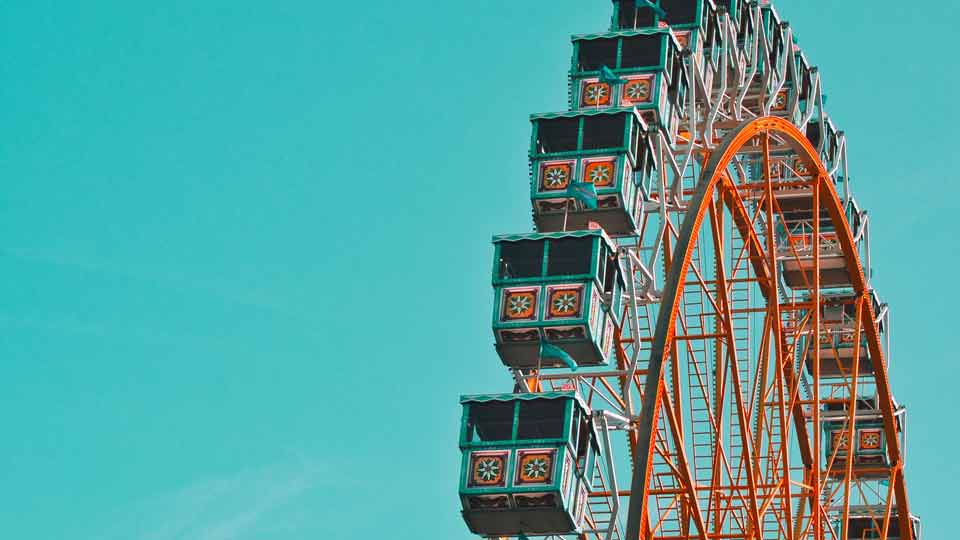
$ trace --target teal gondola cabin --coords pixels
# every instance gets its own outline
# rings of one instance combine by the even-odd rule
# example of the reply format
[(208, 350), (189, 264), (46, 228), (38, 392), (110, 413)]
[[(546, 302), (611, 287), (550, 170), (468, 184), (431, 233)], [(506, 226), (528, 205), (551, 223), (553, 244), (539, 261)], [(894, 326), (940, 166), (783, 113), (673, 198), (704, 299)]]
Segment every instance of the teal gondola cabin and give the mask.
[(575, 534), (581, 531), (598, 450), (598, 440), (589, 409), (574, 391), (542, 393), (461, 396), (463, 408), (460, 439), (462, 461), (459, 491), (466, 523), (473, 533), (488, 537), (555, 534)]
[(503, 363), (512, 368), (565, 367), (558, 359), (540, 359), (539, 349), (541, 341), (557, 346), (569, 354), (579, 366), (606, 365), (612, 353), (615, 336), (620, 326), (624, 282), (615, 245), (600, 229), (562, 233), (506, 235), (494, 237), (495, 261), (493, 272), (494, 303), (493, 326), (497, 351)]
[[(778, 229), (777, 242), (777, 258), (781, 266), (781, 275), (786, 285), (795, 290), (810, 290), (813, 285), (814, 253), (819, 250), (820, 286), (826, 289), (847, 289), (853, 286), (853, 281), (837, 230), (825, 208), (821, 208), (818, 239), (814, 237), (813, 195), (811, 189), (787, 189), (776, 192), (776, 199), (784, 220)], [(851, 198), (845, 206), (845, 216), (854, 238), (855, 248), (861, 257), (866, 255), (864, 227), (866, 226), (856, 201)], [(779, 171), (788, 168), (780, 162), (775, 162)], [(793, 169), (786, 172), (791, 176), (802, 174)]]
[(758, 66), (758, 75), (762, 74), (767, 70), (773, 68), (778, 71), (783, 68), (789, 55), (793, 53), (793, 43), (786, 43), (788, 23), (784, 22), (773, 5), (769, 3), (761, 7), (761, 26), (763, 37), (767, 44), (768, 51), (767, 56), (757, 54)]
[[(570, 109), (575, 110), (613, 108), (637, 109), (647, 125), (659, 129), (672, 141), (678, 128), (689, 85), (680, 54), (680, 44), (670, 31), (664, 28), (573, 36), (574, 51), (570, 79)], [(603, 67), (608, 67), (623, 83), (601, 80), (600, 73)]]
[(662, 17), (653, 9), (633, 0), (613, 0), (614, 12), (611, 23), (611, 31), (623, 31), (669, 27), (679, 42), (681, 50), (688, 49), (694, 58), (700, 59), (704, 70), (702, 76), (706, 86), (717, 81), (715, 76), (720, 66), (719, 56), (722, 42), (720, 13), (717, 7), (724, 6), (737, 33), (737, 60), (743, 61), (756, 36), (754, 30), (757, 26), (747, 0), (729, 0), (716, 3), (709, 0), (660, 0), (659, 4), (666, 16)]
[(712, 24), (717, 24), (718, 6), (725, 6), (737, 27), (743, 15), (749, 16), (748, 0), (722, 0), (716, 3), (711, 0), (651, 0), (651, 4), (657, 5), (662, 9), (663, 17), (652, 8), (634, 0), (613, 0), (614, 9), (611, 24), (611, 30), (622, 30), (652, 28), (660, 26), (668, 26), (676, 31), (680, 30), (699, 29), (706, 31)]
[[(599, 110), (531, 116), (532, 128), (530, 157), (531, 195), (534, 222), (539, 232), (586, 229), (590, 222), (595, 222), (612, 235), (635, 235), (646, 196), (643, 188), (654, 176), (653, 148), (644, 121), (636, 111)], [(568, 193), (574, 183), (592, 183), (596, 192), (596, 208), (591, 208)]]
[[(887, 453), (887, 444), (882, 415), (876, 397), (857, 399), (856, 404), (852, 470), (860, 478), (889, 478), (889, 471), (884, 468), (890, 465)], [(821, 421), (826, 442), (825, 449), (826, 463), (833, 463), (830, 472), (834, 475), (845, 475), (847, 461), (851, 455), (851, 449), (848, 425), (849, 416), (848, 405), (844, 403), (827, 403), (821, 415)], [(905, 408), (899, 407), (894, 403), (895, 425), (901, 438), (900, 443), (904, 448), (904, 436), (903, 424), (906, 412)]]
[(828, 172), (833, 173), (834, 169), (839, 167), (841, 154), (840, 153), (840, 137), (842, 132), (838, 130), (830, 118), (824, 113), (821, 118), (815, 119), (809, 122), (805, 129), (807, 138), (817, 150), (824, 165)]
[(811, 67), (803, 51), (797, 46), (794, 51), (794, 66), (795, 70), (793, 78), (797, 94), (796, 98), (798, 102), (797, 111), (799, 115), (804, 115), (809, 111), (811, 107), (815, 107), (817, 103), (812, 103), (813, 93), (813, 79), (815, 75), (816, 68)]
[[(835, 295), (825, 295), (821, 298), (823, 305), (821, 309), (821, 328), (819, 337), (816, 343), (810, 343), (809, 332), (798, 339), (798, 354), (803, 355), (808, 374), (813, 374), (815, 359), (815, 349), (819, 349), (820, 377), (824, 379), (850, 379), (853, 370), (856, 346), (856, 311), (855, 300), (853, 296), (839, 294)], [(860, 378), (874, 374), (874, 361), (869, 350), (865, 331), (861, 328), (857, 367)], [(877, 324), (880, 339), (883, 344), (887, 330), (885, 318), (879, 316)], [(874, 312), (879, 314), (880, 306), (879, 299), (874, 292), (873, 296)], [(806, 311), (800, 311), (801, 318), (806, 316)]]
[[(883, 538), (884, 520), (886, 509), (884, 505), (868, 506), (858, 506), (850, 506), (846, 529), (848, 530), (846, 538), (860, 540), (879, 540)], [(909, 516), (913, 533), (912, 537), (908, 538), (902, 534), (899, 519), (899, 513), (897, 507), (893, 505), (886, 537), (887, 540), (922, 540), (922, 529), (920, 519), (913, 515)]]

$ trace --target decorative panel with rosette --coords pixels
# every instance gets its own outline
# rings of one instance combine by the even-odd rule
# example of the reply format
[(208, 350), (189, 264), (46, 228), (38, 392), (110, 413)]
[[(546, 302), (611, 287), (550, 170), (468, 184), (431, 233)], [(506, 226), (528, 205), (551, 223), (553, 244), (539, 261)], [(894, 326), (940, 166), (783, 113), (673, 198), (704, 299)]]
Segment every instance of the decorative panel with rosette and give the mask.
[(583, 165), (583, 173), (582, 182), (593, 183), (596, 188), (609, 188), (617, 185), (617, 179), (615, 175), (616, 169), (616, 158), (605, 158), (584, 160)]
[(873, 453), (882, 450), (882, 440), (883, 434), (881, 429), (863, 429), (859, 431), (859, 441), (858, 450), (861, 451)]
[(534, 321), (538, 319), (538, 305), (539, 287), (525, 287), (523, 288), (505, 288), (502, 292), (500, 315), (500, 320), (504, 322), (527, 321)]
[(611, 85), (594, 79), (592, 80), (585, 80), (581, 81), (580, 103), (582, 107), (606, 107), (612, 105), (612, 90)]
[(577, 318), (581, 317), (583, 300), (583, 286), (551, 286), (547, 288), (548, 302), (546, 317), (547, 320)]
[(556, 456), (556, 449), (534, 449), (530, 450), (517, 450), (514, 485), (518, 487), (537, 485), (548, 485), (554, 482)]
[(560, 161), (544, 162), (540, 164), (538, 187), (538, 191), (543, 193), (558, 192), (563, 192), (568, 189), (576, 165), (575, 161), (568, 160), (566, 161)]
[(655, 75), (643, 75), (627, 77), (622, 85), (620, 100), (622, 106), (628, 106), (640, 104), (653, 103), (655, 92), (655, 86), (657, 79)]
[(484, 451), (482, 452), (471, 452), (470, 457), (467, 481), (467, 486), (473, 488), (506, 487), (507, 470), (510, 453), (509, 451)]

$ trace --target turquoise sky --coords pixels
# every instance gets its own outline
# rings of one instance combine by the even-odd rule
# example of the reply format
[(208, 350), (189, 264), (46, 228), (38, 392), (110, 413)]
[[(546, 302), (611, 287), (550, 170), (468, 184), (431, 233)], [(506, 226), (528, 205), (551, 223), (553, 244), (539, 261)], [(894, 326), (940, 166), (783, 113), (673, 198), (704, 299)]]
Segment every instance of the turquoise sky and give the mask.
[[(491, 346), (490, 235), (531, 230), (526, 159), (529, 113), (564, 109), (571, 34), (606, 29), (610, 7), (606, 0), (345, 2), (279, 1), (56, 2), (6, 2), (0, 20), (0, 269), (0, 537), (21, 539), (228, 540), (469, 538), (459, 515), (456, 494), (458, 393), (510, 390), (510, 383)], [(824, 72), (831, 114), (848, 135), (856, 196), (871, 213), (876, 286), (894, 309), (893, 388), (910, 409), (908, 487), (929, 539), (948, 537), (958, 472), (955, 394), (960, 372), (956, 351), (958, 185), (952, 135), (960, 119), (955, 107), (957, 3), (846, 0), (786, 0), (776, 3), (810, 57)]]

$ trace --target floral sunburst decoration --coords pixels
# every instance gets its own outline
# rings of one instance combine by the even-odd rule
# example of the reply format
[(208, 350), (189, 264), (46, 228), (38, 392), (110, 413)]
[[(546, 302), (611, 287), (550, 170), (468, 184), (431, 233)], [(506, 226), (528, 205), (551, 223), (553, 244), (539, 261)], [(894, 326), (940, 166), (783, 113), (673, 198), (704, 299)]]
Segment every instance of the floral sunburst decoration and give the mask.
[(548, 461), (544, 458), (535, 458), (528, 461), (524, 464), (524, 473), (526, 477), (533, 478), (543, 478), (547, 475)]
[(624, 92), (628, 99), (632, 101), (643, 101), (648, 99), (650, 94), (650, 86), (649, 81), (642, 80), (640, 81), (632, 81), (625, 86)]
[(610, 166), (602, 165), (592, 169), (589, 176), (590, 181), (596, 185), (603, 185), (609, 182), (610, 178)]
[(532, 302), (529, 296), (524, 295), (520, 296), (514, 296), (509, 299), (509, 309), (512, 315), (520, 315), (528, 311), (531, 307)]
[(488, 482), (497, 480), (501, 473), (501, 466), (499, 460), (494, 458), (487, 458), (479, 461), (477, 467), (477, 474), (482, 480)]
[(565, 187), (568, 184), (569, 174), (567, 167), (561, 166), (553, 166), (545, 169), (544, 180), (544, 187), (551, 189), (557, 189)]

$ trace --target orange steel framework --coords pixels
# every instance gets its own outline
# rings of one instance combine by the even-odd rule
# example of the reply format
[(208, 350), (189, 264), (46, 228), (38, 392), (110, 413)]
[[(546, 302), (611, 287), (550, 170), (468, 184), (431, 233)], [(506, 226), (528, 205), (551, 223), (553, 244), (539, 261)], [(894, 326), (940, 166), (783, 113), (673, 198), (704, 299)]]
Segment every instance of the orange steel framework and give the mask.
[[(578, 373), (555, 373), (533, 370), (518, 374), (518, 385), (531, 392), (577, 388), (592, 407), (623, 412), (618, 429), (604, 422), (600, 429), (621, 430), (629, 451), (630, 489), (618, 489), (614, 465), (598, 471), (582, 539), (638, 538), (646, 540), (727, 539), (856, 539), (844, 525), (850, 518), (853, 499), (870, 507), (878, 532), (865, 538), (888, 539), (892, 520), (897, 520), (898, 538), (913, 538), (898, 429), (875, 308), (840, 196), (815, 148), (796, 126), (781, 117), (760, 117), (743, 123), (724, 137), (713, 151), (701, 151), (702, 172), (694, 188), (683, 191), (688, 203), (674, 212), (674, 220), (662, 224), (665, 282), (656, 312), (636, 315), (628, 304), (622, 320), (633, 320), (616, 334), (616, 369)], [(814, 344), (824, 328), (820, 307), (827, 302), (821, 290), (820, 251), (813, 249), (811, 270), (802, 275), (807, 296), (787, 291), (779, 277), (785, 258), (777, 249), (778, 226), (786, 220), (780, 197), (805, 192), (812, 200), (812, 237), (819, 238), (827, 222), (837, 235), (854, 293), (841, 300), (854, 311), (852, 365), (839, 381), (821, 378), (822, 349)], [(876, 392), (889, 463), (854, 467), (854, 459), (838, 459), (839, 445), (827, 453), (821, 426), (822, 406), (839, 406), (845, 411), (844, 436), (851, 439), (857, 428), (857, 403), (865, 387)], [(743, 330), (733, 328), (738, 316), (762, 317), (757, 347), (742, 347)], [(736, 175), (736, 161), (749, 153), (757, 154), (761, 172), (754, 178)], [(774, 174), (775, 153), (799, 157), (794, 167), (806, 173)], [(738, 307), (734, 295), (743, 287), (754, 287), (762, 300)], [(609, 523), (622, 505), (629, 508), (624, 534)], [(632, 275), (639, 263), (626, 248), (626, 264)], [(860, 361), (866, 351), (873, 365), (866, 376)], [(801, 259), (801, 255), (791, 246), (788, 258)], [(810, 367), (806, 376), (801, 371), (806, 360)]]
[[(824, 502), (828, 476), (833, 493), (844, 493), (840, 523), (848, 521), (854, 476), (853, 459), (846, 459), (842, 472), (834, 469), (835, 450), (823, 470), (819, 464), (823, 443), (819, 427), (821, 406), (820, 348), (810, 347), (800, 355), (813, 354), (812, 399), (802, 399), (794, 362), (801, 335), (819, 335), (820, 311), (809, 307), (821, 305), (819, 250), (813, 250), (813, 270), (809, 273), (811, 297), (805, 302), (779, 300), (774, 224), (783, 217), (775, 194), (784, 188), (771, 175), (771, 141), (790, 147), (808, 165), (809, 179), (791, 183), (787, 189), (810, 189), (815, 215), (824, 209), (838, 234), (855, 292), (856, 317), (853, 360), (848, 397), (831, 399), (834, 403), (848, 402), (848, 432), (855, 430), (861, 334), (865, 335), (873, 365), (883, 366), (883, 353), (869, 293), (842, 205), (827, 172), (809, 141), (793, 124), (780, 118), (766, 117), (743, 123), (710, 154), (676, 239), (675, 260), (667, 264), (668, 274), (648, 365), (637, 436), (631, 440), (635, 461), (626, 538), (760, 538), (774, 526), (782, 539), (825, 538), (825, 528), (832, 528)], [(715, 443), (710, 482), (695, 482), (688, 455), (691, 441), (682, 421), (683, 385), (669, 383), (671, 373), (677, 374), (683, 350), (691, 350), (691, 342), (712, 340), (720, 364), (736, 365), (745, 359), (738, 358), (729, 292), (732, 271), (717, 257), (716, 280), (706, 281), (691, 263), (695, 244), (705, 232), (717, 253), (725, 252), (724, 222), (727, 217), (744, 240), (734, 264), (751, 266), (752, 280), (763, 294), (764, 338), (756, 365), (759, 403), (745, 403), (747, 393), (740, 369), (729, 369), (729, 379), (717, 383), (717, 409), (711, 419), (715, 440), (721, 440), (724, 426), (715, 417), (724, 415), (725, 391), (733, 394), (735, 432), (729, 438), (742, 442), (738, 459), (731, 459), (728, 446)], [(900, 532), (908, 539), (911, 525), (892, 399), (885, 369), (873, 370), (891, 465), (870, 471), (886, 474), (891, 493), (882, 517), (882, 537), (887, 535), (893, 501), (897, 504)], [(680, 312), (680, 297), (692, 289), (706, 296), (712, 312), (700, 315), (716, 318), (718, 330), (710, 334), (692, 334)], [(735, 156), (747, 146), (759, 144), (762, 149), (762, 182), (737, 186), (727, 170)], [(664, 515), (672, 512), (692, 519), (681, 519), (682, 528), (674, 534), (663, 533)], [(666, 496), (674, 498), (660, 520), (651, 519), (651, 506)], [(790, 423), (799, 449), (800, 465), (791, 468)], [(813, 219), (813, 237), (819, 238), (821, 219)], [(749, 196), (757, 210), (751, 216), (744, 198)], [(655, 464), (670, 470), (654, 479)], [(739, 532), (725, 535), (731, 518)], [(708, 392), (706, 388), (688, 387), (689, 392)], [(670, 476), (671, 488), (664, 488), (664, 476)], [(846, 537), (834, 529), (829, 537)], [(728, 369), (719, 368), (720, 378)]]

